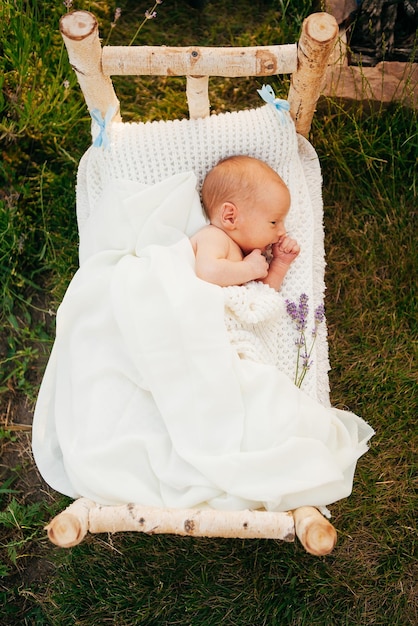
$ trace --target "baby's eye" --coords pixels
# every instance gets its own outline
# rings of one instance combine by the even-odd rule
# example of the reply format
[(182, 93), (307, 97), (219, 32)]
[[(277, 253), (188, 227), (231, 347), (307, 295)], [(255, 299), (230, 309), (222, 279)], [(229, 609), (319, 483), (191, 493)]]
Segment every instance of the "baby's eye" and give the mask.
[(278, 222), (274, 221), (269, 222), (273, 225), (277, 225), (275, 224)]

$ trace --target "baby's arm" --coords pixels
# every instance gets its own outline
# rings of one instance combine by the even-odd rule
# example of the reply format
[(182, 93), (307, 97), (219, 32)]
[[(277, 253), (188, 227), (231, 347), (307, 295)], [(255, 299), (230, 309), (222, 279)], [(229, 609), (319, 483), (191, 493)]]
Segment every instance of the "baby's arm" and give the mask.
[(282, 284), (284, 278), (291, 264), (300, 253), (300, 248), (298, 243), (287, 235), (283, 235), (278, 243), (272, 245), (272, 258), (267, 277), (262, 280), (262, 281), (278, 291)]
[(195, 267), (197, 276), (203, 280), (223, 287), (235, 285), (241, 285), (252, 280), (262, 279), (267, 277), (269, 266), (260, 250), (254, 250), (243, 258), (239, 249), (221, 229), (209, 226), (196, 233), (191, 239), (196, 258)]

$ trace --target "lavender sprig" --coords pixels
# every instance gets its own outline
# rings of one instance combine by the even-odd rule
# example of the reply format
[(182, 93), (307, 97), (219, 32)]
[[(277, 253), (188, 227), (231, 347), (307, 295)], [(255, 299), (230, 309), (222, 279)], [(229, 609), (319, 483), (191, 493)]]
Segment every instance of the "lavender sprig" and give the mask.
[(155, 9), (156, 9), (158, 5), (162, 4), (163, 0), (155, 0), (154, 6), (151, 8), (146, 10), (144, 14), (145, 18), (143, 20), (140, 24), (129, 44), (130, 47), (133, 44), (139, 33), (148, 20), (154, 19), (157, 17), (157, 13)]
[(104, 45), (108, 45), (111, 35), (114, 29), (116, 28), (118, 20), (119, 20), (122, 14), (122, 9), (118, 6), (115, 10), (113, 20), (110, 25), (110, 30), (107, 37), (106, 42), (105, 40)]
[(299, 298), (298, 304), (290, 300), (286, 300), (286, 310), (294, 323), (298, 334), (295, 344), (297, 348), (297, 356), (294, 383), (300, 388), (307, 373), (311, 367), (313, 362), (311, 356), (316, 339), (319, 325), (323, 322), (325, 315), (324, 307), (322, 303), (314, 310), (314, 327), (312, 331), (312, 339), (309, 350), (307, 344), (306, 333), (309, 310), (308, 297), (304, 292)]

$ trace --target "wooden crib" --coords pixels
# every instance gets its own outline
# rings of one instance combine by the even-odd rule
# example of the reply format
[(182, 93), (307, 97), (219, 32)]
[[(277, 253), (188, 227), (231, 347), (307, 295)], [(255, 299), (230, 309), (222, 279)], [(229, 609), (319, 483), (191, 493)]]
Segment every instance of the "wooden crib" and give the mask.
[[(207, 118), (211, 112), (208, 90), (210, 76), (245, 77), (273, 76), (279, 74), (290, 74), (291, 78), (288, 100), (297, 133), (304, 137), (308, 136), (329, 60), (338, 36), (338, 27), (334, 18), (326, 13), (314, 13), (304, 21), (299, 42), (286, 45), (231, 48), (202, 47), (194, 45), (187, 47), (143, 46), (101, 46), (96, 18), (90, 12), (76, 11), (62, 17), (60, 27), (72, 67), (75, 71), (89, 111), (98, 110), (104, 120), (111, 110), (112, 121), (118, 123), (122, 120), (119, 101), (113, 87), (111, 75), (140, 75), (185, 76), (187, 100), (191, 119)], [(316, 508), (309, 506), (287, 512), (247, 511), (228, 512), (206, 509), (161, 509), (142, 506), (138, 503), (118, 506), (102, 506), (82, 497), (50, 522), (47, 528), (50, 540), (60, 546), (67, 547), (78, 544), (87, 533), (138, 531), (149, 533), (171, 533), (190, 536), (255, 538), (273, 538), (292, 542), (296, 534), (308, 552), (317, 555), (328, 554), (337, 542), (335, 529)]]

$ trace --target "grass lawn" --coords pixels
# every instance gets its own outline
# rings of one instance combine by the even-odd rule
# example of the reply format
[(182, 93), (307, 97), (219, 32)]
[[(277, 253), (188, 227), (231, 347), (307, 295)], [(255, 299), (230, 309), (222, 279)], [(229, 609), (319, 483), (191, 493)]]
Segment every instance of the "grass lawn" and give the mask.
[[(62, 2), (3, 0), (0, 9), (0, 180), (0, 623), (6, 625), (96, 625), (287, 626), (404, 626), (418, 624), (416, 538), (417, 309), (416, 305), (417, 257), (416, 234), (418, 127), (417, 113), (398, 104), (366, 110), (358, 103), (348, 108), (326, 98), (321, 101), (310, 136), (321, 160), (324, 182), (327, 283), (326, 305), (331, 363), (331, 403), (362, 415), (377, 430), (369, 452), (359, 460), (352, 495), (331, 507), (339, 537), (336, 549), (325, 559), (308, 555), (300, 545), (262, 540), (220, 540), (132, 534), (90, 536), (81, 546), (61, 551), (48, 542), (42, 526), (69, 501), (47, 487), (39, 477), (31, 459), (30, 432), (34, 403), (54, 336), (54, 313), (77, 266), (77, 233), (74, 208), (76, 164), (90, 143), (89, 118), (58, 33), (58, 19), (66, 9)], [(296, 40), (303, 19), (312, 9), (312, 2), (272, 0), (209, 0), (201, 11), (184, 0), (163, 0), (155, 20), (149, 20), (139, 32), (135, 43), (225, 45), (287, 43)], [(140, 79), (128, 82), (119, 78), (115, 81), (125, 119), (160, 119), (187, 114), (181, 79)], [(103, 38), (113, 44), (126, 44), (134, 35), (148, 6), (137, 0), (121, 0), (122, 15), (112, 28), (116, 5), (106, 0), (72, 2), (75, 9), (91, 9), (99, 18)], [(253, 81), (212, 80), (212, 106), (215, 111), (260, 104)], [(288, 85), (274, 80), (273, 87), (285, 94)]]

